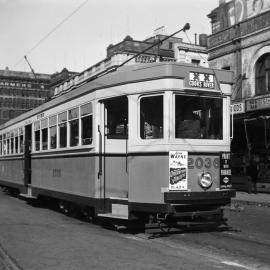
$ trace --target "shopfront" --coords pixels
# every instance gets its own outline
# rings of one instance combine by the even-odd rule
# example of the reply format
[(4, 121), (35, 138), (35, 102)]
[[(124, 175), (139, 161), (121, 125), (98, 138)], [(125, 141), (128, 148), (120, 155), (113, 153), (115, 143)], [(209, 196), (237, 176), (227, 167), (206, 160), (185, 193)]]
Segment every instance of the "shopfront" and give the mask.
[(231, 144), (232, 156), (232, 164), (233, 184), (236, 189), (247, 191), (248, 189), (248, 184), (246, 174), (246, 167), (251, 159), (255, 161), (258, 168), (258, 179), (257, 188), (259, 192), (270, 192), (270, 94), (257, 96), (238, 103), (232, 103), (232, 111), (234, 115), (234, 122), (233, 139)]

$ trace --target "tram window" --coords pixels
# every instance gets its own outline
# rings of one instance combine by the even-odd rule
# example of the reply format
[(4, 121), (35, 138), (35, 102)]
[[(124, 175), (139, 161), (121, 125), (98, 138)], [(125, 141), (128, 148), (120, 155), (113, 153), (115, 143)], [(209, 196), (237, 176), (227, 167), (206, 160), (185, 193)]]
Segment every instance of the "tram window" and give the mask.
[(41, 121), (41, 132), (42, 146), (42, 150), (47, 150), (48, 148), (48, 119), (46, 118)]
[(81, 118), (81, 122), (82, 144), (83, 145), (91, 144), (92, 142), (92, 115), (90, 115)]
[(50, 149), (56, 149), (57, 135), (57, 131), (56, 126), (52, 126), (51, 128), (50, 126)]
[(81, 133), (82, 145), (88, 145), (92, 143), (92, 103), (88, 103), (88, 104), (83, 105), (80, 107), (81, 123)]
[(175, 99), (175, 138), (204, 139), (222, 139), (223, 137), (222, 128), (223, 130), (222, 111), (222, 99), (212, 98), (207, 97), (189, 96), (177, 95)]
[(23, 141), (24, 143), (23, 139), (23, 135), (22, 133), (19, 137), (19, 145), (20, 143), (19, 147), (20, 153), (23, 153), (24, 152), (23, 145)]
[(62, 148), (66, 147), (67, 145), (67, 123), (62, 123), (64, 124), (60, 124), (59, 127), (59, 132), (60, 136), (59, 141), (59, 147)]
[(67, 112), (65, 112), (58, 115), (59, 131), (59, 147), (62, 148), (67, 147), (67, 116)]
[(7, 139), (7, 153), (9, 156), (10, 152), (10, 139)]
[(18, 153), (19, 149), (19, 143), (18, 145), (19, 141), (19, 137), (17, 135), (15, 138), (15, 153)]
[(14, 152), (14, 138), (13, 136), (10, 140), (10, 154), (13, 154)]
[(6, 155), (7, 153), (7, 145), (6, 134), (3, 134), (3, 155)]
[(143, 97), (140, 102), (140, 135), (142, 139), (154, 139), (163, 138), (163, 96), (153, 96), (149, 97)]
[(83, 105), (80, 107), (81, 111), (81, 117), (87, 115), (91, 114), (92, 112), (92, 103), (88, 103), (84, 105)]
[(36, 130), (35, 133), (35, 150), (38, 151), (40, 150), (40, 130)]
[(57, 122), (57, 117), (55, 116), (53, 116), (49, 118), (49, 123), (50, 129), (49, 127), (50, 137), (50, 149), (56, 149), (57, 143), (57, 130), (56, 126)]
[(42, 144), (42, 150), (47, 150), (48, 148), (48, 130), (49, 129), (45, 128), (41, 130)]
[(2, 155), (2, 135), (0, 135), (0, 155)]
[(110, 139), (126, 139), (128, 136), (128, 101), (127, 97), (120, 97), (116, 98), (113, 98), (105, 101), (105, 106), (107, 110), (107, 138)]
[(70, 133), (69, 142), (71, 147), (73, 146), (77, 146), (79, 143), (79, 108), (75, 108), (73, 109), (68, 111), (69, 125), (69, 129)]
[(34, 123), (34, 132), (35, 146), (35, 150), (38, 151), (40, 150), (40, 121), (38, 121)]

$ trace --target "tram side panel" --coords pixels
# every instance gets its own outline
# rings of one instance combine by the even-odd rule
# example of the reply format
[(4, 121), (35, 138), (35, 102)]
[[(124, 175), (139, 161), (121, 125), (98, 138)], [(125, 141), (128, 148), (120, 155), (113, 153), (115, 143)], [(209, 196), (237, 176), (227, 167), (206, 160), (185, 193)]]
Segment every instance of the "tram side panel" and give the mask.
[[(157, 205), (166, 204), (165, 193), (174, 193), (174, 203), (181, 204), (212, 204), (223, 205), (229, 202), (225, 195), (217, 195), (221, 193), (220, 187), (220, 158), (219, 153), (199, 155), (195, 153), (189, 153), (188, 157), (187, 180), (187, 187), (180, 190), (170, 190), (169, 187), (170, 176), (169, 159), (169, 153), (166, 153), (158, 155), (139, 155), (133, 156), (130, 160), (130, 177), (129, 200), (131, 203), (138, 204), (137, 207), (142, 207), (143, 204), (155, 204)], [(202, 187), (199, 180), (202, 175), (206, 171), (211, 173), (212, 177), (212, 184), (207, 188)], [(185, 198), (190, 197), (190, 202)]]
[(8, 158), (4, 157), (0, 159), (0, 184), (4, 186), (12, 187), (20, 189), (24, 186), (24, 162), (23, 157), (19, 156), (18, 157)]
[(32, 160), (32, 184), (34, 195), (45, 195), (72, 201), (80, 202), (80, 197), (83, 201), (86, 198), (94, 198), (96, 193), (96, 185), (95, 181), (97, 173), (95, 168), (96, 160), (95, 155), (78, 155), (74, 156), (70, 155), (65, 157), (61, 156), (57, 157), (53, 156), (50, 157), (34, 156)]
[(146, 203), (153, 204), (151, 203), (159, 204), (164, 203), (163, 195), (161, 191), (161, 187), (167, 187), (169, 183), (165, 181), (168, 179), (168, 159), (167, 155), (138, 155), (130, 156), (130, 164), (129, 175), (130, 179), (129, 188), (129, 201), (132, 203)]

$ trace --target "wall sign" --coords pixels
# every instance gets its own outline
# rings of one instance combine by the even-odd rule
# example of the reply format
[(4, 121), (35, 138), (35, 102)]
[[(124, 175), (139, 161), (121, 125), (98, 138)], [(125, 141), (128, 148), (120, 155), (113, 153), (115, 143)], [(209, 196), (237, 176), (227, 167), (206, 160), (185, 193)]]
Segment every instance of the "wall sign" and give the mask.
[(243, 102), (238, 102), (240, 103), (235, 103), (231, 105), (231, 113), (235, 114), (234, 115), (236, 114), (245, 113), (245, 103)]
[(246, 100), (246, 111), (251, 111), (263, 109), (270, 108), (270, 95), (263, 95), (265, 96), (257, 97), (256, 97), (252, 99)]
[(189, 85), (190, 87), (194, 87), (207, 88), (214, 89), (215, 86), (214, 81), (214, 76), (211, 74), (202, 73), (196, 72), (190, 72), (189, 75)]
[(45, 88), (43, 84), (33, 83), (27, 83), (23, 82), (11, 81), (0, 80), (0, 87), (5, 88), (24, 88), (28, 89), (35, 88), (39, 88), (43, 89)]
[(187, 190), (187, 184), (188, 164), (188, 155), (187, 151), (170, 151), (169, 154), (169, 190)]

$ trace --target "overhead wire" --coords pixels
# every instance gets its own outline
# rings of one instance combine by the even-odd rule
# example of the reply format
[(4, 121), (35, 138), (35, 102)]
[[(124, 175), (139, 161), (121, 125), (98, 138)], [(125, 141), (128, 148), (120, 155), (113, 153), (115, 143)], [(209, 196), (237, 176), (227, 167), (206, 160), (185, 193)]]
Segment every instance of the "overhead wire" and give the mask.
[(12, 68), (13, 69), (24, 60), (24, 56), (27, 55), (28, 55), (34, 50), (43, 42), (52, 34), (61, 26), (76, 13), (90, 0), (86, 0), (83, 2), (74, 10), (66, 17), (60, 22), (50, 31), (42, 38), (30, 49), (16, 62)]

